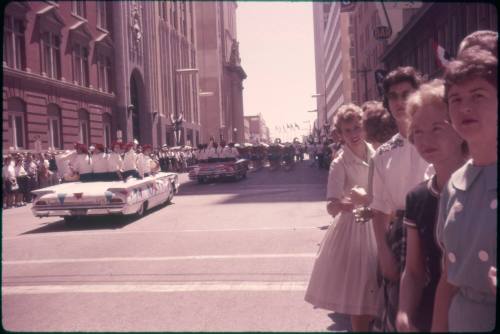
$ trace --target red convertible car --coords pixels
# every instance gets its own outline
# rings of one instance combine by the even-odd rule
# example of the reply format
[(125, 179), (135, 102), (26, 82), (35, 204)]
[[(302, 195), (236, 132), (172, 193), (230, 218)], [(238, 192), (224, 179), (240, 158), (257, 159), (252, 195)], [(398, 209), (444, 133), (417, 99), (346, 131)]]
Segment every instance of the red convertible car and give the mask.
[(189, 179), (204, 183), (211, 180), (227, 179), (238, 180), (245, 178), (248, 170), (249, 161), (246, 159), (234, 159), (229, 158), (225, 159), (210, 159), (206, 161), (201, 161), (197, 164), (192, 166), (189, 172)]

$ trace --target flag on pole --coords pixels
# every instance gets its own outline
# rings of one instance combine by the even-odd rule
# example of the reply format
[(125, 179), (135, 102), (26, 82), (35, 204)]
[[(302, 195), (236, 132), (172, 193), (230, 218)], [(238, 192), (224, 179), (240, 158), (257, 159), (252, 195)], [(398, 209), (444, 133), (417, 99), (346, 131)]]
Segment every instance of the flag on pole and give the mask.
[(437, 44), (434, 40), (433, 45), (435, 51), (436, 61), (437, 66), (443, 68), (447, 66), (451, 60), (451, 57), (449, 53), (442, 46), (438, 44)]

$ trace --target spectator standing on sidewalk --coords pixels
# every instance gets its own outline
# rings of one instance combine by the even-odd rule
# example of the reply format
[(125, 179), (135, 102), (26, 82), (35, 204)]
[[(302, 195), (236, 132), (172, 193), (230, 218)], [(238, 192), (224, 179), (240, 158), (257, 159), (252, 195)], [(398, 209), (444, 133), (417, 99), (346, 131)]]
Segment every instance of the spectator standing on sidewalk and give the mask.
[(496, 55), (488, 50), (476, 45), (462, 50), (455, 61), (450, 63), (445, 73), (445, 94), (452, 125), (458, 133), (467, 143), (470, 153), (471, 159), (451, 176), (441, 195), (436, 233), (438, 241), (443, 248), (443, 269), (436, 296), (432, 330), (436, 331), (479, 332), (493, 331), (496, 326), (496, 286), (492, 285), (491, 273), (496, 272), (497, 260), (497, 184), (498, 87), (497, 82), (498, 61)]
[(404, 225), (407, 231), (406, 265), (401, 278), (399, 301), (399, 308), (396, 324), (398, 331), (418, 331), (429, 332), (431, 327), (434, 299), (441, 272), (440, 266), (442, 253), (440, 248), (435, 239), (435, 229), (440, 193), (452, 173), (465, 163), (467, 156), (467, 145), (458, 135), (451, 125), (444, 99), (444, 86), (442, 80), (437, 79), (427, 84), (424, 84), (408, 98), (406, 110), (410, 118), (409, 131), (409, 139), (413, 144), (422, 158), (433, 165), (435, 173), (430, 179), (419, 184), (408, 193), (406, 199)]
[(22, 154), (17, 154), (15, 159), (14, 172), (15, 170), (16, 181), (18, 185), (18, 189), (15, 193), (15, 201), (14, 205), (19, 206), (25, 205), (24, 199), (26, 195), (28, 184), (28, 176), (24, 168), (24, 160)]
[(344, 314), (351, 315), (352, 331), (369, 331), (371, 322), (379, 313), (379, 289), (377, 281), (377, 246), (371, 221), (356, 223), (353, 211), (357, 206), (367, 206), (366, 189), (368, 185), (368, 162), (375, 152), (370, 145), (364, 141), (364, 134), (362, 128), (362, 111), (358, 106), (351, 104), (340, 107), (336, 114), (334, 126), (345, 143), (343, 150), (331, 164), (327, 187), (328, 213), (334, 218), (334, 222), (329, 228), (321, 244), (314, 266), (306, 293), (305, 300), (315, 306)]
[(33, 160), (32, 154), (28, 153), (26, 158), (25, 161), (24, 168), (26, 172), (28, 177), (27, 188), (24, 201), (28, 203), (32, 202), (32, 196), (31, 191), (37, 189), (38, 187), (38, 169), (36, 164)]
[(11, 156), (7, 154), (4, 158), (2, 173), (2, 181), (3, 179), (5, 193), (4, 194), (4, 204), (5, 208), (11, 208), (14, 202), (15, 194), (18, 188), (14, 167), (14, 163)]
[(384, 331), (396, 331), (395, 322), (398, 308), (400, 276), (404, 267), (405, 251), (405, 232), (403, 226), (403, 222), (406, 194), (415, 186), (424, 180), (429, 165), (420, 156), (414, 147), (407, 139), (407, 122), (408, 118), (405, 110), (407, 97), (420, 86), (421, 79), (419, 74), (411, 67), (398, 67), (387, 75), (383, 82), (385, 95), (384, 102), (397, 124), (399, 132), (387, 142), (378, 148), (373, 159), (374, 170), (371, 185), (373, 199), (370, 205), (373, 212), (373, 226), (377, 242), (380, 269), (383, 276), (384, 306), (380, 327)]

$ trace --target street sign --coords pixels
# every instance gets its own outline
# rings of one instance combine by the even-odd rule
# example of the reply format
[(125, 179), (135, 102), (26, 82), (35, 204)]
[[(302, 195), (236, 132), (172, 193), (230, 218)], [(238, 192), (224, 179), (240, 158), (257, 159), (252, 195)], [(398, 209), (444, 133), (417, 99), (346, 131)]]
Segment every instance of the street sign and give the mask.
[(376, 40), (384, 40), (390, 38), (392, 34), (392, 29), (387, 26), (376, 26), (373, 30), (373, 35)]

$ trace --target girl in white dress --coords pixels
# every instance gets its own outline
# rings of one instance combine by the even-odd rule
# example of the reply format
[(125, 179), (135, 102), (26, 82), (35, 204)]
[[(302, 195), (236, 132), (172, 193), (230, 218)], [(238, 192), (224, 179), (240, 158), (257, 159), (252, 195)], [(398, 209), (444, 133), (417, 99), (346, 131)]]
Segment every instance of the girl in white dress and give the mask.
[(350, 315), (353, 331), (369, 331), (371, 322), (379, 313), (379, 290), (377, 282), (377, 249), (375, 237), (371, 221), (361, 222), (356, 222), (353, 210), (368, 205), (368, 197), (365, 190), (368, 186), (368, 177), (369, 159), (374, 155), (374, 150), (364, 139), (365, 135), (362, 129), (362, 111), (357, 105), (349, 104), (339, 108), (334, 121), (336, 130), (343, 140), (345, 144), (331, 163), (327, 187), (328, 213), (334, 218), (334, 222), (329, 228), (322, 242), (314, 266), (306, 294), (305, 300), (316, 307), (330, 310), (340, 313)]

